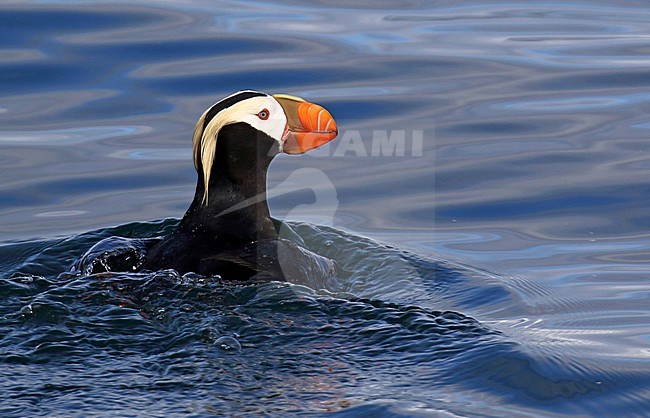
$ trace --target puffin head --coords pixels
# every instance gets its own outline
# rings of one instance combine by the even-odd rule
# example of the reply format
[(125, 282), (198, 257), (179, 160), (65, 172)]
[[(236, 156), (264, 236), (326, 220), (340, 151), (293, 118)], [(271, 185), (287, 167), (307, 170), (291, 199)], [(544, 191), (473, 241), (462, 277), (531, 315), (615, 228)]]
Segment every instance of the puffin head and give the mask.
[(224, 157), (243, 163), (253, 157), (258, 164), (260, 159), (270, 161), (277, 153), (300, 154), (320, 146), (334, 139), (338, 133), (336, 123), (328, 111), (319, 105), (308, 102), (301, 98), (283, 94), (272, 95), (249, 90), (235, 93), (219, 101), (207, 109), (198, 120), (193, 133), (193, 155), (195, 168), (202, 178), (204, 187), (203, 204), (208, 204), (208, 191), (218, 149), (220, 143), (226, 148), (232, 149), (231, 153), (238, 154)]

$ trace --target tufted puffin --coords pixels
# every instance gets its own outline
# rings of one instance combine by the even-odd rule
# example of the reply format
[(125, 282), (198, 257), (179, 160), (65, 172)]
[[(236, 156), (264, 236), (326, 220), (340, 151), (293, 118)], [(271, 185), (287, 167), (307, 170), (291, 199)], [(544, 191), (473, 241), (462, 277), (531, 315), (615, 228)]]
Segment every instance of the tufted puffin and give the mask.
[[(328, 272), (335, 268), (332, 261), (319, 256), (305, 248), (299, 237), (285, 224), (271, 218), (266, 197), (267, 170), (274, 156), (281, 152), (289, 154), (300, 154), (331, 141), (338, 133), (336, 124), (329, 112), (320, 106), (290, 95), (271, 95), (254, 91), (240, 91), (217, 102), (203, 113), (195, 126), (193, 136), (193, 158), (198, 177), (194, 198), (176, 229), (151, 247), (147, 252), (139, 270), (173, 269), (182, 274), (192, 272), (204, 275), (217, 275), (226, 280), (268, 279), (283, 280), (289, 275), (307, 274), (311, 271)], [(280, 230), (288, 232), (290, 239), (281, 238)]]

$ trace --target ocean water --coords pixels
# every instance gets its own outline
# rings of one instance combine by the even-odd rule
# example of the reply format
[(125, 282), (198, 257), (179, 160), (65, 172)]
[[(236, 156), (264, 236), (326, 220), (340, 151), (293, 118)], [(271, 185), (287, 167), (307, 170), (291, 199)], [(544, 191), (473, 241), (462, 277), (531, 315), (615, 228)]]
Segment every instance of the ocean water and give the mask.
[[(68, 1), (4, 1), (0, 7), (0, 416), (6, 416), (407, 416), (648, 416), (650, 409), (650, 116), (650, 6), (641, 1), (511, 2), (445, 1), (232, 2), (135, 0), (128, 2)], [(162, 271), (154, 274), (119, 272), (92, 274), (88, 266), (97, 260), (88, 250), (103, 238), (128, 240), (162, 235), (173, 228), (193, 197), (196, 178), (191, 159), (191, 133), (197, 117), (213, 102), (240, 89), (293, 94), (324, 105), (336, 118), (341, 134), (330, 146), (301, 156), (278, 156), (269, 169), (270, 206), (275, 217), (288, 220), (310, 249), (337, 261), (346, 271), (338, 287), (323, 289), (288, 283), (223, 283), (216, 278)]]

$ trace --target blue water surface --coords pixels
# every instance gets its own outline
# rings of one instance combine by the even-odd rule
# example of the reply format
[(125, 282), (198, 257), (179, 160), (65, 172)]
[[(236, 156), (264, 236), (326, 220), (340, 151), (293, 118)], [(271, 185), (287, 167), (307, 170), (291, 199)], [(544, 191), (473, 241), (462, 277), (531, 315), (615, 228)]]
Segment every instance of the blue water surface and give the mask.
[[(455, 1), (217, 2), (204, 0), (167, 2), (136, 0), (127, 2), (67, 1), (4, 2), (0, 7), (0, 416), (251, 416), (326, 415), (339, 416), (647, 416), (650, 406), (650, 181), (650, 6), (640, 1), (504, 2)], [(191, 132), (200, 113), (218, 99), (241, 89), (293, 94), (326, 106), (337, 120), (341, 136), (329, 145), (304, 156), (277, 156), (269, 171), (270, 206), (275, 217), (289, 220), (310, 249), (337, 261), (347, 272), (339, 287), (324, 289), (289, 283), (236, 284), (169, 270), (154, 273), (94, 273), (78, 261), (95, 243), (107, 237), (146, 238), (169, 232), (192, 200), (196, 178), (191, 159)]]

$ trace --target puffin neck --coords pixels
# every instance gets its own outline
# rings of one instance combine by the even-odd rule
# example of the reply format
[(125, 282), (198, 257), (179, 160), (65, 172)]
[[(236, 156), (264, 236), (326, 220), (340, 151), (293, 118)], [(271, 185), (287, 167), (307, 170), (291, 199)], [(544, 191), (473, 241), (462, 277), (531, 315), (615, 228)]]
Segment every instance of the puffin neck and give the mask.
[(252, 241), (263, 238), (272, 238), (278, 236), (270, 217), (266, 193), (267, 171), (271, 161), (276, 152), (273, 147), (277, 147), (277, 142), (266, 135), (243, 123), (238, 123), (225, 126), (218, 135), (217, 150), (211, 172), (207, 204), (203, 200), (205, 187), (203, 183), (203, 173), (199, 171), (195, 195), (192, 203), (181, 222), (180, 229), (193, 235), (203, 235), (219, 239), (242, 241)]

